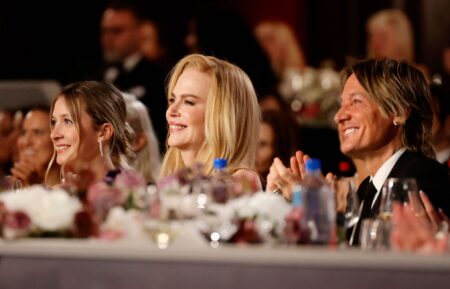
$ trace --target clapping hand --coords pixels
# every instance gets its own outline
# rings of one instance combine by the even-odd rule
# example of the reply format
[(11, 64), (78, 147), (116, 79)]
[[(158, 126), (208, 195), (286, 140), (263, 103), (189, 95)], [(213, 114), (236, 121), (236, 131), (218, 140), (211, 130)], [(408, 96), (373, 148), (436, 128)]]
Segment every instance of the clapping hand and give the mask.
[(296, 183), (300, 182), (306, 173), (305, 164), (306, 161), (309, 157), (302, 152), (298, 150), (290, 159), (290, 168), (286, 167), (279, 158), (275, 158), (270, 168), (270, 171), (267, 177), (267, 191), (271, 192), (280, 191), (286, 199), (290, 200), (292, 193), (292, 186)]
[(414, 211), (410, 205), (404, 205), (397, 203), (393, 203), (393, 223), (394, 225), (391, 234), (391, 243), (394, 249), (402, 251), (410, 251), (429, 254), (430, 253), (441, 253), (446, 251), (448, 244), (448, 235), (447, 233), (437, 238), (434, 232), (436, 232), (427, 220), (421, 217), (417, 217)]
[(45, 167), (42, 167), (34, 161), (27, 158), (24, 158), (14, 163), (14, 167), (11, 170), (12, 177), (16, 180), (20, 180), (23, 186), (26, 187), (35, 184), (41, 184), (44, 182), (45, 172)]

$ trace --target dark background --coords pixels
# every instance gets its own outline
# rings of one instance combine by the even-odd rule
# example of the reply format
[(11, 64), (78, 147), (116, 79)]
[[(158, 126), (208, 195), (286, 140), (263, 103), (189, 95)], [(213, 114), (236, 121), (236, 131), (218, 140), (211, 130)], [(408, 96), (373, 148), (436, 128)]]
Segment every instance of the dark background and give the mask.
[[(449, 45), (450, 25), (450, 1), (446, 0), (279, 0), (229, 0), (224, 2), (242, 13), (251, 26), (264, 19), (283, 19), (294, 27), (301, 43), (305, 50), (309, 64), (317, 67), (325, 59), (332, 60), (340, 70), (349, 56), (361, 56), (365, 54), (365, 22), (368, 16), (380, 9), (393, 7), (403, 9), (412, 21), (415, 30), (416, 60), (428, 66), (432, 73), (440, 69), (441, 50)], [(99, 22), (106, 0), (50, 1), (3, 1), (0, 5), (0, 79), (57, 79), (64, 84), (78, 79), (100, 62), (100, 51), (98, 38)], [(149, 14), (158, 17), (163, 26), (163, 31), (169, 40), (175, 59), (179, 58), (186, 52), (183, 46), (183, 39), (189, 14), (207, 1), (145, 1), (145, 8)]]

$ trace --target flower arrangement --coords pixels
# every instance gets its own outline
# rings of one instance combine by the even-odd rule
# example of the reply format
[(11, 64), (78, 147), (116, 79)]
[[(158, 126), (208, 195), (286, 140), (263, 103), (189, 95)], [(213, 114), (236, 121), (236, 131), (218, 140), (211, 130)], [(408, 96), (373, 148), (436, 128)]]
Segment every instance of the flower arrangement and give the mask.
[(59, 189), (47, 189), (42, 186), (34, 186), (18, 191), (6, 192), (0, 195), (0, 223), (1, 235), (7, 239), (11, 239), (28, 236), (59, 236), (85, 238), (89, 237), (114, 238), (126, 235), (131, 226), (118, 226), (120, 219), (133, 218), (137, 221), (141, 220), (136, 212), (145, 209), (147, 186), (144, 177), (134, 171), (124, 170), (111, 172), (104, 181), (95, 182), (90, 184), (88, 182), (90, 175), (88, 171), (77, 177), (73, 177)]
[(191, 218), (196, 217), (198, 229), (208, 240), (235, 243), (259, 243), (271, 240), (281, 233), (277, 231), (282, 226), (284, 219), (291, 207), (282, 196), (257, 191), (257, 180), (244, 177), (237, 178), (230, 176), (206, 176), (201, 173), (201, 167), (197, 166), (194, 170), (185, 169), (165, 178), (158, 183), (158, 189), (160, 201), (161, 218), (174, 219)]
[(83, 208), (74, 216), (74, 226), (75, 236), (80, 237), (86, 237), (95, 236), (101, 238), (112, 238), (124, 236), (128, 227), (107, 226), (103, 226), (109, 218), (110, 213), (116, 208), (122, 208), (125, 213), (123, 216), (128, 217), (126, 212), (137, 211), (141, 211), (146, 209), (147, 201), (146, 199), (147, 187), (144, 177), (140, 174), (134, 171), (122, 169), (110, 172), (103, 181), (95, 182), (88, 186), (86, 193), (78, 193), (83, 199)]
[(30, 235), (34, 235), (38, 236), (48, 234), (56, 234), (69, 235), (72, 225), (73, 217), (82, 207), (81, 202), (75, 197), (70, 195), (65, 191), (60, 189), (54, 190), (47, 190), (41, 186), (33, 186), (20, 192), (6, 192), (0, 196), (0, 222), (3, 237), (7, 239), (11, 239)]
[(204, 176), (199, 169), (185, 169), (160, 181), (156, 187), (148, 187), (143, 177), (134, 171), (124, 170), (110, 172), (103, 181), (89, 182), (89, 173), (70, 177), (61, 188), (50, 190), (38, 185), (18, 191), (0, 194), (0, 234), (7, 239), (38, 236), (114, 239), (120, 238), (143, 239), (146, 235), (146, 222), (167, 223), (173, 220), (189, 220), (189, 224), (195, 224), (195, 229), (211, 241), (239, 243), (257, 243), (269, 241), (278, 236), (284, 217), (290, 210), (289, 204), (280, 196), (263, 192), (256, 192), (256, 182), (252, 179), (227, 177), (219, 179), (215, 176)]
[[(208, 238), (233, 243), (258, 243), (274, 241), (281, 237), (284, 218), (290, 210), (290, 204), (280, 195), (263, 192), (256, 192), (258, 193), (242, 195), (224, 204), (215, 204), (209, 207), (206, 213), (207, 217), (200, 221), (200, 229)], [(216, 218), (211, 218), (211, 215), (216, 216)]]

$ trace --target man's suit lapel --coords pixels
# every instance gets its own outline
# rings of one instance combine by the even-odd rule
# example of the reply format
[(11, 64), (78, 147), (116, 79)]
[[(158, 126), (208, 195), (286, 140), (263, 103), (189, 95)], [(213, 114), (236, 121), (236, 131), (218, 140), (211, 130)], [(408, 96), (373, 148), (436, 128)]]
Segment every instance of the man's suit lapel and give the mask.
[(392, 169), (387, 178), (401, 177), (405, 177), (405, 170), (408, 166), (414, 155), (415, 154), (409, 151), (407, 149), (400, 157), (395, 164)]

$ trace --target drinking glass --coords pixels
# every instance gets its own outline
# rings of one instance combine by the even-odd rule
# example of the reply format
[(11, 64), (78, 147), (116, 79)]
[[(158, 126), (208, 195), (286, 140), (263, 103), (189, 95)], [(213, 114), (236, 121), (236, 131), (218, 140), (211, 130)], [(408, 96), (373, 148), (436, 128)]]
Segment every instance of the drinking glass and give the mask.
[(166, 249), (173, 241), (179, 232), (181, 226), (175, 221), (170, 219), (167, 211), (162, 201), (156, 186), (150, 185), (147, 189), (144, 199), (145, 203), (145, 215), (146, 219), (143, 225), (144, 231), (157, 246), (161, 249)]
[(418, 186), (416, 180), (412, 178), (388, 178), (383, 185), (379, 215), (378, 216), (378, 220), (382, 224), (380, 241), (383, 247), (389, 249), (390, 247), (390, 234), (392, 227), (392, 221), (391, 223), (393, 204), (396, 202), (403, 204), (407, 203), (412, 207), (416, 215), (425, 215), (425, 210), (420, 198)]
[(166, 249), (172, 243), (175, 238), (179, 233), (181, 228), (181, 224), (176, 221), (167, 220), (149, 219), (144, 224), (144, 229), (152, 241), (161, 249)]
[(412, 178), (388, 178), (385, 182), (382, 189), (382, 194), (380, 208), (379, 218), (383, 220), (390, 220), (392, 216), (392, 207), (395, 202), (399, 202), (403, 204), (408, 203), (413, 209), (416, 215), (422, 215), (426, 212), (420, 198), (418, 186), (416, 180)]
[(380, 219), (364, 219), (361, 224), (360, 237), (360, 241), (361, 249), (366, 250), (388, 250), (390, 247), (390, 233), (392, 226), (391, 222)]
[(23, 189), (23, 185), (21, 180), (19, 179), (17, 179), (11, 176), (6, 176), (5, 178), (6, 182), (5, 180), (6, 185), (6, 189), (12, 191), (19, 191)]
[(359, 211), (360, 207), (359, 198), (358, 198), (356, 185), (353, 177), (342, 177), (338, 179), (336, 190), (337, 190), (338, 198), (342, 198), (341, 209), (340, 213), (342, 214), (343, 218), (343, 225), (345, 229), (351, 228), (358, 222), (360, 213)]

